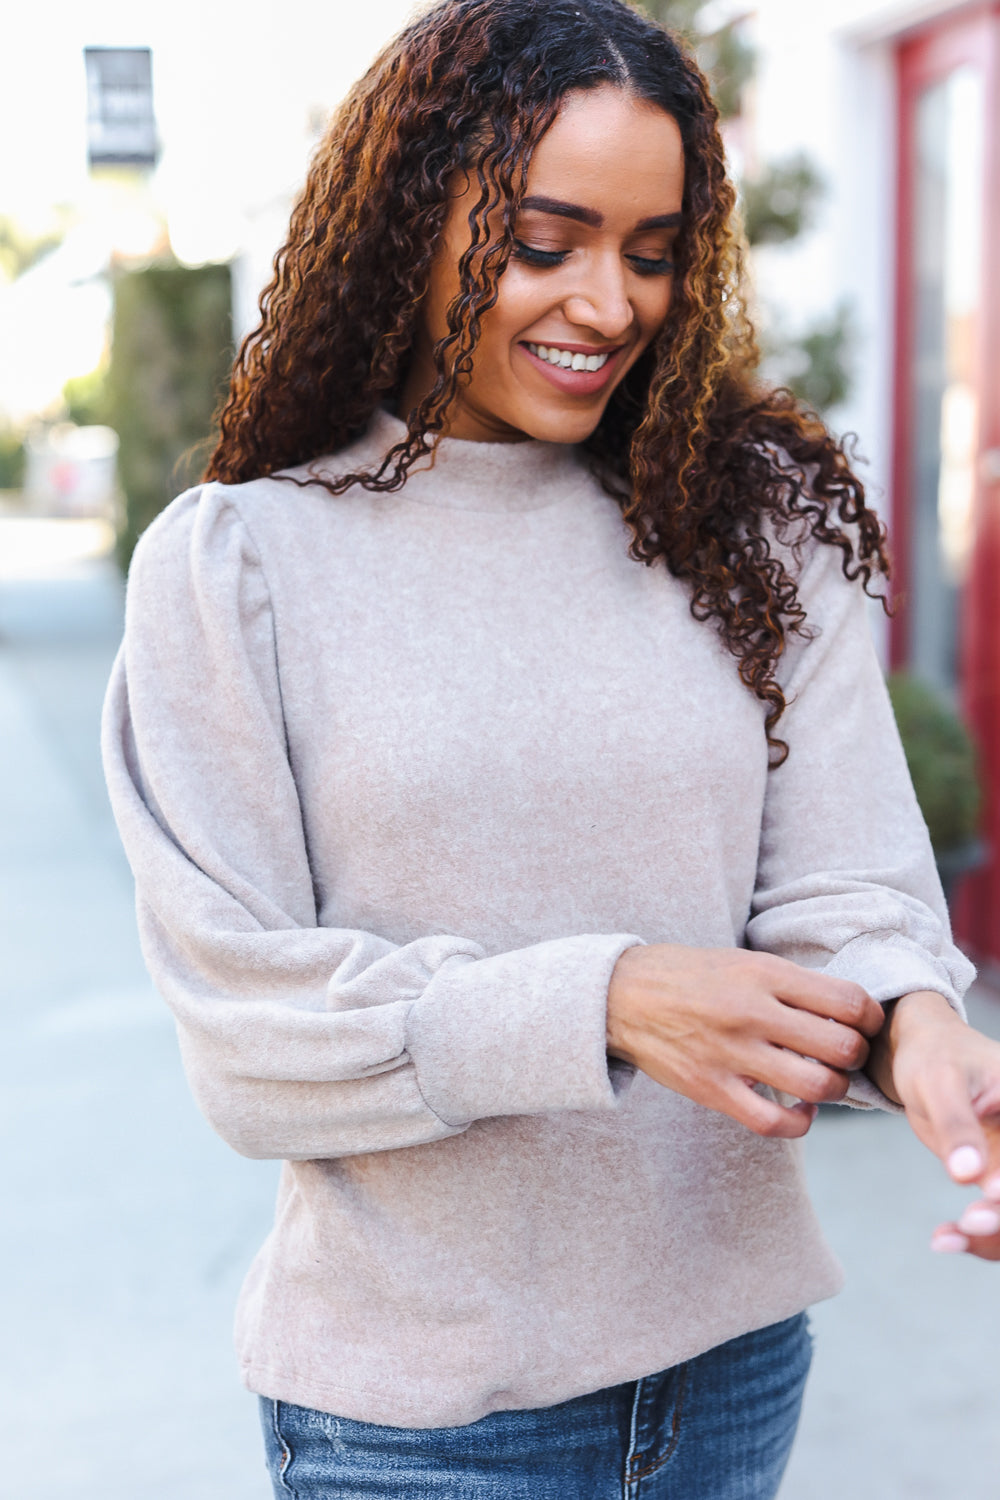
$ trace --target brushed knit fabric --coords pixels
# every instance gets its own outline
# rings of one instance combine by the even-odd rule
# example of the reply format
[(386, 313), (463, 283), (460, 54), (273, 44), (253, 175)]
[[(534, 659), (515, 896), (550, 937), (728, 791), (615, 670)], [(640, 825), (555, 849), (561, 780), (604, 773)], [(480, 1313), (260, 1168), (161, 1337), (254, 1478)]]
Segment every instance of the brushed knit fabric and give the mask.
[[(608, 978), (621, 951), (638, 942), (754, 947), (860, 982), (881, 1002), (916, 988), (938, 990), (957, 1006), (973, 971), (955, 946), (868, 631), (865, 601), (831, 546), (806, 546), (799, 581), (814, 638), (793, 637), (781, 665), (789, 762), (769, 773), (762, 712), (713, 626), (693, 619), (685, 586), (629, 559), (622, 517), (571, 447), (535, 442), (483, 444), (447, 439), (395, 495), (299, 488), (277, 480), (200, 487), (176, 499), (140, 540), (129, 579), (125, 640), (110, 685), (103, 738), (111, 798), (137, 882), (141, 936), (152, 977), (175, 1013), (190, 1083), (210, 1123), (240, 1153), (285, 1159), (275, 1227), (249, 1272), (238, 1307), (237, 1340), (246, 1384), (259, 1394), (362, 1420), (409, 1427), (465, 1424), (494, 1409), (542, 1406), (661, 1369), (834, 1294), (842, 1278), (807, 1201), (798, 1144), (761, 1138), (605, 1056)], [(359, 443), (318, 466), (329, 475), (378, 461), (404, 427), (382, 412)], [(857, 1102), (881, 1102), (872, 1084), (857, 1079)]]

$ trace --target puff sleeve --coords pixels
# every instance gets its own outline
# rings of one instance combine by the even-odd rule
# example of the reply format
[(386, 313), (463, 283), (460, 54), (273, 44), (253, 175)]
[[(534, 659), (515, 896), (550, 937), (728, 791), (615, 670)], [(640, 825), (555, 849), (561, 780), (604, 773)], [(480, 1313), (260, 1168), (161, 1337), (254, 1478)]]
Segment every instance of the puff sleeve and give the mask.
[[(867, 600), (861, 586), (844, 577), (838, 548), (817, 544), (802, 570), (798, 591), (810, 626), (810, 638), (793, 637), (780, 674), (788, 705), (777, 731), (790, 747), (787, 762), (769, 773), (752, 912), (746, 931), (748, 945), (860, 984), (881, 1004), (918, 989), (939, 992), (961, 1013), (961, 997), (974, 976), (973, 967), (952, 942), (948, 917), (926, 828), (915, 797), (869, 627)], [(884, 1097), (863, 1074), (855, 1076), (849, 1103), (886, 1105)]]
[(124, 643), (114, 668), (105, 708), (103, 746), (110, 798), (136, 880), (140, 931), (150, 974), (176, 1015), (186, 1069), (201, 1108), (221, 1135), (247, 1156), (307, 1159), (405, 1147), (446, 1138), (484, 1117), (613, 1107), (631, 1075), (605, 1056), (606, 991), (617, 956), (640, 939), (628, 934), (575, 936), (490, 956), (473, 940), (442, 933), (397, 946), (376, 933), (319, 927), (299, 799), (287, 752), (272, 612), (264, 569), (245, 522), (220, 485), (175, 500), (139, 542), (129, 577)]

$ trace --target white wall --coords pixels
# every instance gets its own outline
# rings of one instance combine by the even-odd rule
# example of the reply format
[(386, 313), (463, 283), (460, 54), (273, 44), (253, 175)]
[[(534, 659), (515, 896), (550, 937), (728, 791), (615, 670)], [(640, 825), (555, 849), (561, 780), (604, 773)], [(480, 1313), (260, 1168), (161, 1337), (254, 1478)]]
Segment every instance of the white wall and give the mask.
[(760, 56), (751, 123), (754, 155), (759, 163), (805, 151), (826, 179), (827, 190), (814, 230), (788, 245), (762, 248), (755, 254), (755, 276), (763, 303), (777, 307), (794, 327), (830, 313), (842, 299), (850, 304), (854, 316), (853, 387), (848, 402), (831, 416), (838, 431), (855, 431), (870, 465), (865, 472), (881, 509), (888, 514), (891, 447), (896, 171), (896, 92), (894, 50), (900, 34), (961, 4), (961, 0), (757, 0), (752, 31)]
[[(22, 7), (6, 38), (5, 83), (0, 95), (0, 138), (18, 147), (0, 154), (0, 211), (30, 218), (55, 201), (94, 207), (86, 165), (83, 48), (88, 45), (149, 45), (154, 51), (154, 96), (164, 151), (150, 193), (166, 214), (177, 254), (192, 261), (238, 255), (235, 280), (236, 324), (243, 333), (254, 323), (256, 298), (284, 229), (291, 200), (305, 172), (317, 125), (410, 11), (410, 0), (284, 0), (279, 12), (261, 0), (55, 0), (47, 6)], [(855, 391), (835, 423), (858, 431), (877, 485), (887, 484), (892, 313), (892, 222), (894, 173), (892, 35), (905, 25), (952, 6), (956, 0), (757, 0), (753, 25), (761, 59), (748, 146), (758, 161), (807, 150), (831, 186), (816, 230), (793, 245), (759, 252), (756, 269), (762, 293), (794, 325), (830, 312), (842, 296), (854, 303), (858, 330)], [(94, 321), (98, 298), (79, 296), (80, 312)], [(78, 337), (75, 347), (91, 349), (94, 340)]]
[[(30, 227), (43, 225), (55, 203), (71, 204), (80, 217), (88, 244), (73, 244), (44, 272), (45, 296), (33, 296), (32, 285), (0, 288), (0, 339), (4, 368), (0, 373), (0, 408), (16, 414), (40, 409), (57, 396), (65, 378), (84, 373), (99, 357), (108, 297), (80, 284), (79, 265), (92, 258), (90, 240), (103, 236), (105, 261), (111, 247), (141, 249), (151, 211), (166, 216), (176, 254), (193, 263), (242, 255), (236, 282), (236, 321), (245, 330), (272, 255), (282, 236), (292, 198), (303, 178), (318, 124), (408, 15), (413, 0), (283, 0), (279, 7), (260, 0), (49, 0), (48, 4), (20, 6), (4, 30), (4, 84), (0, 93), (0, 210)], [(86, 157), (86, 97), (83, 50), (87, 46), (150, 46), (153, 54), (154, 101), (163, 155), (144, 195), (136, 194), (129, 209), (119, 198), (110, 217), (108, 187), (89, 178)], [(40, 328), (35, 303), (52, 309), (46, 326)]]
[(0, 102), (1, 138), (18, 146), (0, 159), (0, 204), (9, 210), (32, 200), (74, 199), (86, 186), (84, 46), (150, 46), (153, 51), (155, 105), (164, 148), (160, 185), (179, 200), (188, 196), (204, 207), (206, 218), (219, 218), (221, 205), (238, 213), (301, 175), (309, 142), (310, 117), (335, 103), (382, 43), (406, 20), (413, 0), (282, 0), (280, 7), (259, 0), (50, 0), (50, 4), (21, 7), (5, 34), (5, 73)]
[(861, 47), (847, 41), (831, 21), (842, 6), (793, 4), (786, 0), (760, 0), (754, 29), (759, 55), (753, 126), (757, 162), (762, 163), (804, 152), (818, 169), (827, 186), (813, 229), (786, 246), (763, 247), (755, 253), (755, 276), (763, 305), (776, 308), (792, 330), (829, 315), (843, 301), (851, 308), (855, 332), (852, 354), (853, 387), (849, 400), (832, 417), (839, 431), (855, 430), (871, 466), (869, 474), (876, 491), (887, 486), (891, 432), (892, 272), (895, 143), (895, 97), (891, 47), (885, 43)]

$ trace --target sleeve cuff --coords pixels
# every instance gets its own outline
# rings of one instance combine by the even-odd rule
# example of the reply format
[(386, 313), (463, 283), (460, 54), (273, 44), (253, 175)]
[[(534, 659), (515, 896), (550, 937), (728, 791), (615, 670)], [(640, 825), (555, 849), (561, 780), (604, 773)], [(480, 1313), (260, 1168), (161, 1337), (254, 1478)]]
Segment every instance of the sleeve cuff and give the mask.
[(631, 1083), (635, 1070), (606, 1056), (607, 991), (612, 969), (623, 951), (642, 942), (633, 935), (599, 935), (561, 939), (459, 965), (444, 965), (410, 1011), (405, 1041), (425, 1102), (444, 1123), (458, 1127), (484, 1117), (614, 1108)]
[[(963, 1019), (967, 1018), (962, 996), (975, 975), (975, 969), (957, 949), (950, 949), (951, 964), (946, 964), (900, 934), (884, 935), (869, 933), (846, 945), (823, 970), (831, 976), (851, 980), (863, 986), (875, 1001), (884, 1006), (903, 995), (923, 990), (940, 993)], [(876, 1109), (895, 1114), (905, 1113), (900, 1106), (889, 1099), (864, 1072), (851, 1072), (848, 1093), (840, 1103), (862, 1109)]]
[(962, 997), (975, 976), (975, 968), (959, 951), (949, 945), (949, 962), (929, 953), (925, 948), (897, 933), (876, 932), (867, 933), (845, 945), (822, 970), (830, 976), (850, 980), (862, 986), (874, 1000), (883, 1005), (906, 994), (921, 990), (933, 991), (941, 994), (963, 1019), (967, 1019)]
[(838, 1101), (839, 1105), (865, 1110), (875, 1109), (894, 1114), (905, 1114), (904, 1108), (888, 1098), (866, 1074), (860, 1071), (854, 1071), (849, 1074), (849, 1090), (842, 1100)]

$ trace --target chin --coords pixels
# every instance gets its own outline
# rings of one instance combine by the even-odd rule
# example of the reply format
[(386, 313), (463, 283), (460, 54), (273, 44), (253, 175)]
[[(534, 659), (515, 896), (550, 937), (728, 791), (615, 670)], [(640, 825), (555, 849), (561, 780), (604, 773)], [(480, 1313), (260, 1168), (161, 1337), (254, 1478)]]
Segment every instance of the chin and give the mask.
[(527, 437), (546, 442), (573, 444), (582, 443), (591, 436), (603, 417), (605, 406), (601, 405), (601, 409), (584, 411), (568, 409), (542, 410), (536, 409), (525, 416), (521, 429)]

